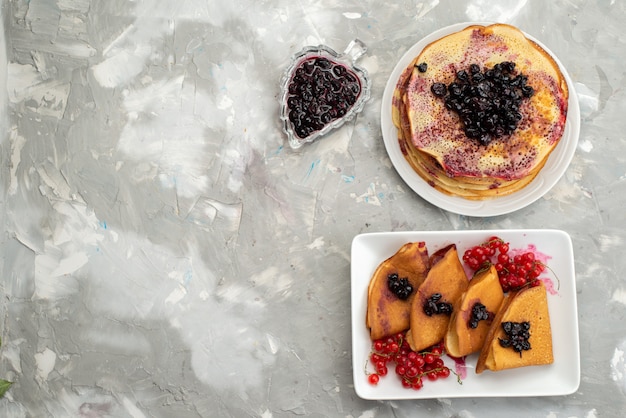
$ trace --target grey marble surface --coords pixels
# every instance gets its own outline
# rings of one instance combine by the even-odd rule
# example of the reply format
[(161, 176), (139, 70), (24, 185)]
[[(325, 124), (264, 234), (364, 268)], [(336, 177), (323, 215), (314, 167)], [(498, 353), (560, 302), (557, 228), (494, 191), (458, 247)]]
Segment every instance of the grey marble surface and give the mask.
[[(3, 0), (2, 80), (0, 158), (0, 258), (1, 322), (0, 377), (15, 382), (0, 403), (1, 417), (275, 417), (300, 416), (375, 417), (397, 416), (486, 417), (516, 416), (589, 418), (622, 416), (626, 406), (626, 256), (626, 139), (626, 3), (620, 0), (496, 1), (377, 1), (71, 0)], [(574, 244), (581, 353), (581, 383), (577, 393), (560, 397), (441, 399), (414, 401), (366, 401), (357, 397), (353, 388), (350, 313), (350, 245), (355, 234), (378, 231), (497, 229), (554, 228), (569, 232)], [(382, 141), (379, 117), (384, 86), (397, 60), (420, 38), (442, 27), (464, 21), (499, 21), (516, 25), (552, 49), (570, 73), (581, 108), (581, 134), (573, 161), (557, 185), (534, 204), (508, 215), (483, 218), (455, 215), (428, 204), (405, 184), (391, 164)], [(357, 37), (370, 47), (360, 62), (372, 78), (372, 96), (359, 117), (330, 136), (294, 152), (286, 144), (278, 116), (279, 79), (291, 56), (305, 45), (325, 44), (339, 51)]]

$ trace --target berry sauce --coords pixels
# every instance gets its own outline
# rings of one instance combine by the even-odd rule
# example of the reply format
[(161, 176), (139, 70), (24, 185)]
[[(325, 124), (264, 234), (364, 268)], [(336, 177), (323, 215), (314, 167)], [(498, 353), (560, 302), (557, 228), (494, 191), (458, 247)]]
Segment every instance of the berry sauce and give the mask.
[(513, 133), (522, 119), (520, 108), (522, 101), (534, 95), (534, 89), (527, 84), (528, 76), (515, 72), (515, 63), (510, 61), (495, 64), (491, 69), (483, 68), (476, 64), (471, 64), (468, 69), (463, 69), (456, 72), (455, 80), (449, 84), (438, 82), (432, 84), (431, 90), (434, 95), (443, 99), (447, 109), (457, 113), (464, 126), (464, 131), (468, 138), (476, 139), (481, 145), (486, 145), (494, 139)]
[(361, 83), (357, 75), (347, 67), (324, 57), (314, 56), (301, 61), (296, 68), (288, 87), (287, 104), (288, 116), (296, 136), (303, 139), (320, 130), (332, 122), (345, 116), (360, 96), (362, 89)]

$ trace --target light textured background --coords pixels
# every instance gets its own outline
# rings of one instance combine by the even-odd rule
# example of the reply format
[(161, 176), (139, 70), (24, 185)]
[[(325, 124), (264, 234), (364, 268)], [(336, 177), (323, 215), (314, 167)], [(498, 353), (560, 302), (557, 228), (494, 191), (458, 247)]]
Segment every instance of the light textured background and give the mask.
[[(300, 415), (349, 417), (422, 416), (463, 417), (620, 417), (626, 409), (626, 256), (626, 116), (626, 3), (620, 0), (392, 1), (61, 0), (4, 0), (1, 60), (0, 139), (0, 254), (1, 324), (0, 377), (16, 382), (0, 403), (1, 417), (279, 417)], [(356, 234), (375, 231), (483, 229), (494, 228), (558, 228), (572, 235), (576, 260), (582, 377), (579, 392), (567, 397), (519, 399), (464, 399), (393, 402), (362, 401), (352, 387), (350, 308), (350, 244)], [(384, 86), (397, 60), (421, 37), (448, 24), (473, 20), (512, 23), (540, 40), (558, 56), (574, 80), (582, 111), (581, 137), (573, 162), (557, 186), (539, 201), (511, 215), (476, 219), (448, 213), (426, 203), (402, 182), (387, 157), (380, 133), (380, 104)], [(295, 153), (287, 147), (278, 117), (279, 79), (291, 56), (305, 45), (325, 44), (340, 51), (357, 36), (370, 47), (360, 63), (371, 73), (373, 96), (357, 119), (332, 135)]]

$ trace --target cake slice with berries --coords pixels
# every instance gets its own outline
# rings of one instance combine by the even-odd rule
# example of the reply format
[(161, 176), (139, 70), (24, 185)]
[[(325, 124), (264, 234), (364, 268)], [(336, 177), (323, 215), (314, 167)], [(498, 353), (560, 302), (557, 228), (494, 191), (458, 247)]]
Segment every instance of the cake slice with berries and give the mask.
[(527, 366), (546, 365), (554, 362), (552, 340), (552, 335), (546, 289), (542, 281), (536, 280), (533, 285), (507, 295), (488, 332), (476, 366), (476, 373), (481, 373), (486, 370), (497, 371)]
[(452, 244), (435, 252), (430, 258), (431, 267), (424, 281), (418, 289), (410, 310), (410, 329), (407, 333), (407, 339), (413, 351), (420, 351), (442, 341), (447, 331), (451, 315), (461, 296), (468, 286), (468, 279), (464, 269), (459, 259), (456, 245)]
[(493, 264), (477, 272), (470, 281), (469, 286), (462, 296), (457, 309), (453, 312), (444, 341), (446, 351), (449, 355), (459, 358), (481, 350), (490, 327), (504, 299), (504, 294), (500, 284), (498, 274)]
[(371, 279), (368, 288), (368, 297), (366, 319), (366, 325), (370, 331), (370, 338), (374, 340), (393, 335), (409, 329), (410, 311), (411, 305), (417, 289), (424, 280), (429, 269), (429, 257), (425, 242), (411, 242), (404, 245), (393, 255), (384, 261), (378, 266)]

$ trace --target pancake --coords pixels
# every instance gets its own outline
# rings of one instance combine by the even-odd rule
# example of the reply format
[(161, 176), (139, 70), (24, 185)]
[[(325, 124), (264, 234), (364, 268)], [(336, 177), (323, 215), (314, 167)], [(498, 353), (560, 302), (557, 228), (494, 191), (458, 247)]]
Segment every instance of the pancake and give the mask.
[[(459, 358), (480, 351), (483, 345), (491, 324), (502, 303), (504, 296), (495, 267), (491, 264), (490, 267), (477, 272), (471, 280), (468, 288), (462, 296), (458, 307), (453, 312), (444, 341), (446, 350), (449, 355)], [(477, 320), (473, 317), (472, 312), (476, 308), (477, 304), (482, 305), (485, 317)]]
[[(554, 362), (551, 329), (546, 289), (543, 283), (539, 281), (537, 286), (525, 288), (507, 295), (488, 332), (476, 366), (476, 373), (481, 373), (486, 370), (496, 371), (527, 366), (547, 365)], [(507, 334), (504, 327), (504, 323), (515, 324), (528, 324), (528, 346), (522, 349), (517, 349), (505, 342), (512, 340)]]
[[(410, 328), (406, 336), (412, 350), (421, 351), (442, 341), (447, 331), (451, 316), (469, 282), (464, 269), (459, 259), (456, 245), (452, 244), (439, 250), (430, 257), (431, 267), (424, 281), (418, 289), (410, 310)], [(429, 303), (435, 303), (437, 309), (430, 309)]]
[[(474, 25), (444, 37), (426, 46), (400, 76), (395, 89), (392, 107), (392, 121), (398, 129), (399, 145), (406, 159), (417, 174), (433, 187), (444, 193), (473, 200), (487, 199), (510, 194), (520, 190), (529, 184), (543, 168), (549, 156), (563, 136), (567, 113), (569, 92), (566, 81), (553, 58), (537, 44), (525, 37), (521, 31), (511, 25), (496, 24), (488, 26)], [(521, 98), (512, 111), (518, 114), (515, 126), (504, 133), (488, 135), (485, 141), (468, 136), (468, 126), (458, 112), (447, 107), (444, 99), (433, 93), (432, 86), (438, 82), (446, 86), (459, 82), (457, 72), (477, 66), (486, 73), (502, 63), (514, 63), (510, 78), (517, 76), (533, 91), (530, 96)], [(495, 101), (492, 96), (488, 100), (492, 108)], [(486, 125), (482, 119), (480, 126)]]
[[(392, 256), (379, 264), (370, 281), (368, 288), (368, 298), (366, 318), (366, 325), (370, 330), (370, 338), (374, 340), (405, 331), (409, 328), (410, 312), (411, 305), (417, 289), (423, 283), (429, 268), (429, 258), (425, 242), (411, 242), (404, 245)], [(414, 290), (406, 299), (401, 299), (390, 290), (388, 283), (390, 274), (401, 279), (405, 277)]]

